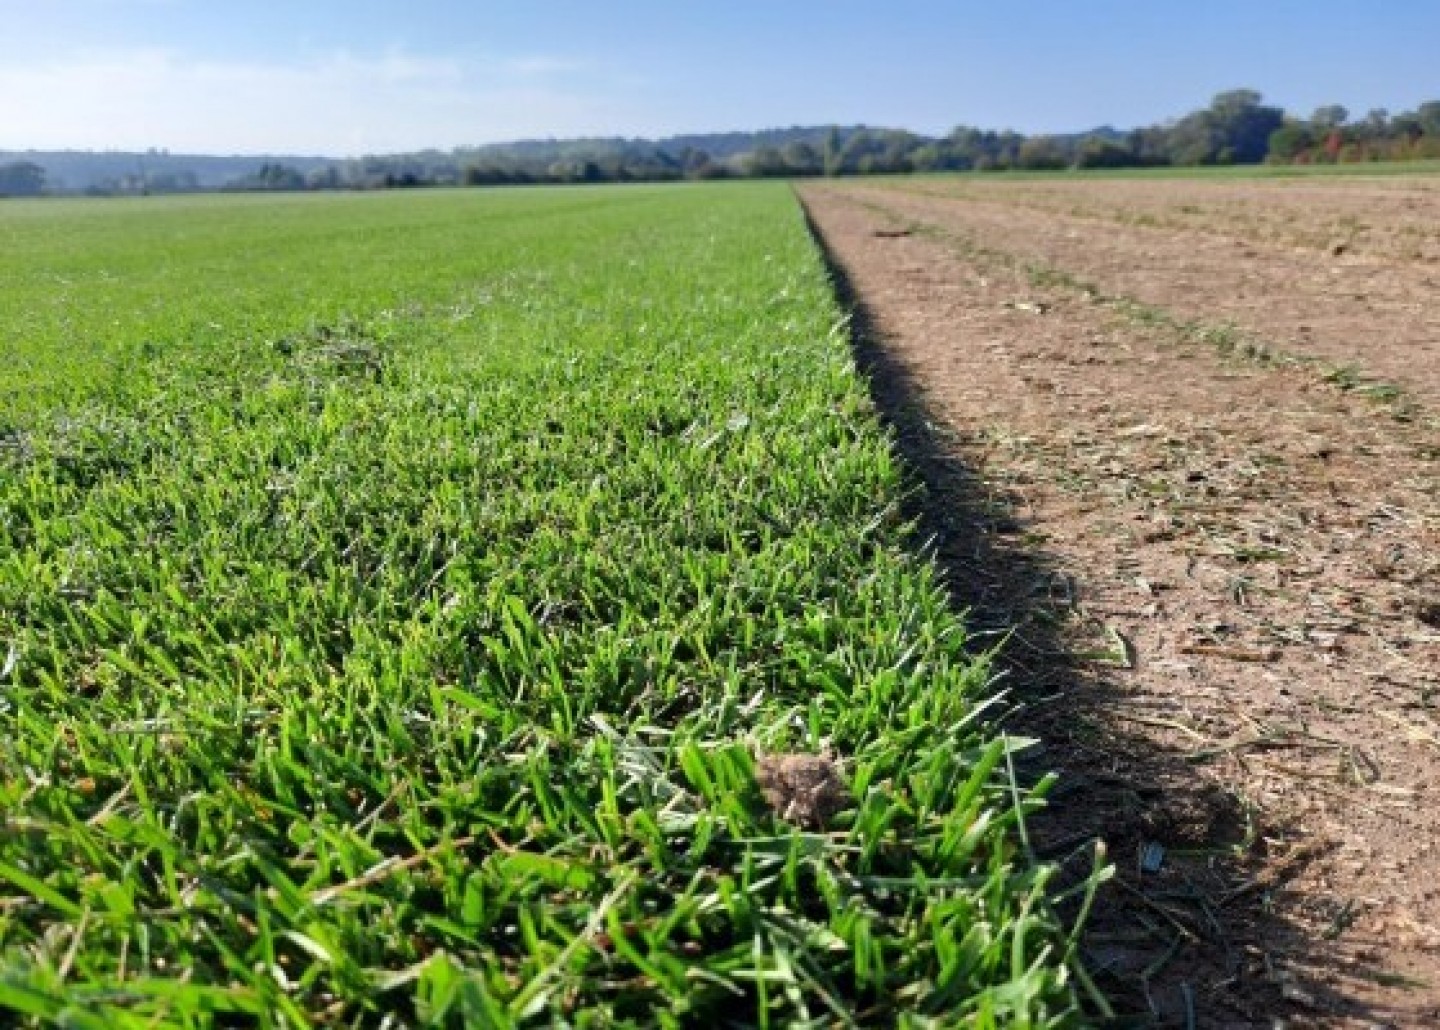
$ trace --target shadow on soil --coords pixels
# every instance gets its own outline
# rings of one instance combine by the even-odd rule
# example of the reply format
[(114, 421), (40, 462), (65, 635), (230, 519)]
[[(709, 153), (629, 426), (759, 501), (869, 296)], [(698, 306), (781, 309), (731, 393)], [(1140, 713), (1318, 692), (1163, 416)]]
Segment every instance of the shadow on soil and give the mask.
[(1304, 863), (1266, 860), (1267, 844), (1283, 838), (1283, 828), (1257, 825), (1248, 805), (1203, 779), (1183, 752), (1160, 748), (1124, 713), (1129, 687), (1124, 669), (1079, 658), (1071, 631), (1076, 585), (1043, 550), (1028, 542), (1015, 500), (994, 491), (967, 457), (979, 449), (929, 416), (922, 388), (888, 350), (871, 314), (806, 209), (805, 217), (852, 323), (852, 344), (877, 406), (917, 484), (910, 512), (958, 610), (981, 648), (1006, 639), (997, 663), (1014, 705), (1005, 722), (1008, 730), (1039, 739), (1020, 774), (1032, 780), (1052, 770), (1060, 776), (1045, 817), (1029, 825), (1036, 859), (1060, 865), (1068, 882), (1080, 882), (1092, 868), (1094, 841), (1104, 841), (1117, 876), (1101, 890), (1084, 935), (1083, 961), (1116, 1012), (1112, 1020), (1093, 1013), (1095, 1025), (1114, 1027), (1219, 1027), (1309, 1025), (1336, 1018), (1366, 1020), (1368, 1013), (1334, 987), (1338, 971), (1328, 948), (1271, 912), (1271, 898)]

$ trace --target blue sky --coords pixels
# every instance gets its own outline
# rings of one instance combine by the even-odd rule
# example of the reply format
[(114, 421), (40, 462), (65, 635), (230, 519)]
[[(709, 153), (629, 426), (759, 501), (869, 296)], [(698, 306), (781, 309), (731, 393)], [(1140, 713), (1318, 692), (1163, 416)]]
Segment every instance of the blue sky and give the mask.
[(1440, 96), (1440, 0), (1191, 0), (997, 0), (966, 2), (769, 0), (502, 3), (417, 0), (0, 0), (0, 148), (166, 148), (176, 151), (359, 154), (543, 136), (662, 134), (830, 122), (864, 122), (941, 133), (960, 123), (1042, 132), (1149, 123), (1202, 106), (1218, 90), (1245, 85), (1296, 111), (1338, 101), (1358, 115), (1375, 106), (1401, 110)]

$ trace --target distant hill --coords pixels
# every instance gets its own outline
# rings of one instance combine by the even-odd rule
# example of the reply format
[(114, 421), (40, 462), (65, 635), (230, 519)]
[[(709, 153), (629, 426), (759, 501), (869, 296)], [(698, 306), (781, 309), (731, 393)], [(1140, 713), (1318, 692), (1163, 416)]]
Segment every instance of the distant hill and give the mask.
[(518, 170), (547, 170), (551, 165), (586, 161), (673, 169), (681, 174), (687, 157), (702, 155), (718, 165), (735, 160), (764, 147), (780, 148), (793, 143), (803, 143), (819, 149), (832, 134), (842, 141), (866, 129), (862, 126), (801, 126), (746, 132), (685, 134), (655, 140), (618, 137), (525, 140), (410, 153), (349, 158), (285, 154), (247, 155), (184, 154), (165, 151), (0, 150), (0, 165), (27, 161), (44, 169), (49, 192), (138, 192), (147, 187), (159, 191), (191, 189), (210, 190), (258, 181), (264, 169), (283, 166), (309, 178), (328, 176), (328, 183), (354, 184), (388, 173), (397, 179), (423, 168), (426, 181), (449, 178), (458, 183), (466, 167), (491, 164)]
[(652, 181), (741, 177), (841, 175), (973, 170), (1103, 168), (1149, 166), (1414, 159), (1440, 157), (1440, 100), (1388, 117), (1377, 111), (1354, 123), (1339, 105), (1320, 109), (1309, 121), (1267, 104), (1256, 90), (1240, 89), (1217, 93), (1209, 106), (1156, 125), (1120, 130), (1108, 125), (1077, 133), (1033, 134), (960, 126), (940, 137), (891, 128), (839, 124), (676, 135), (658, 139), (611, 137), (529, 140), (343, 159), (316, 155), (222, 156), (166, 152), (0, 151), (0, 196), (48, 193), (129, 193), (224, 189), (258, 190), (365, 189), (424, 186)]
[(862, 125), (844, 126), (823, 125), (746, 131), (677, 135), (656, 139), (617, 137), (584, 137), (568, 139), (535, 139), (458, 148), (456, 152), (470, 156), (511, 155), (540, 159), (585, 150), (608, 152), (624, 149), (639, 149), (666, 154), (678, 158), (687, 151), (703, 151), (718, 160), (725, 160), (751, 152), (763, 146), (780, 147), (790, 143), (803, 142), (819, 147), (833, 130), (843, 139), (868, 128)]
[(137, 152), (113, 150), (0, 150), (0, 165), (21, 161), (33, 162), (45, 170), (46, 183), (52, 191), (79, 192), (94, 189), (115, 189), (146, 181), (161, 183), (193, 182), (193, 189), (217, 189), (246, 175), (252, 175), (268, 164), (284, 164), (306, 173), (333, 163), (331, 158), (311, 156), (283, 155), (227, 156), (212, 154), (174, 154), (164, 150)]
[[(841, 142), (869, 128), (863, 125), (835, 126), (818, 126), (779, 128), (750, 132), (735, 132), (677, 135), (659, 141), (659, 145), (676, 153), (689, 149), (706, 152), (716, 159), (724, 160), (752, 152), (761, 147), (781, 148), (788, 144), (803, 143), (820, 148), (833, 131)], [(883, 129), (879, 131), (904, 131), (900, 130)]]

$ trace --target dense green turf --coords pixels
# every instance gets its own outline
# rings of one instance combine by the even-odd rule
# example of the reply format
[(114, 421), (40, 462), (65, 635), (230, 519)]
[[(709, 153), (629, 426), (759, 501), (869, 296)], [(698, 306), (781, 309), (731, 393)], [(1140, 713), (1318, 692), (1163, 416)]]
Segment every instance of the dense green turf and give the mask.
[[(786, 187), (761, 185), (0, 205), (0, 774), (0, 1011), (82, 1027), (382, 1023), (637, 1025), (1059, 1025), (1077, 1020), (1071, 937), (1049, 912), (1049, 870), (1027, 859), (1004, 743), (979, 725), (988, 685), (926, 564), (907, 547), (899, 471), (857, 376), (823, 270)], [(791, 826), (769, 811), (754, 782), (756, 754), (832, 751), (853, 801), (823, 832)]]

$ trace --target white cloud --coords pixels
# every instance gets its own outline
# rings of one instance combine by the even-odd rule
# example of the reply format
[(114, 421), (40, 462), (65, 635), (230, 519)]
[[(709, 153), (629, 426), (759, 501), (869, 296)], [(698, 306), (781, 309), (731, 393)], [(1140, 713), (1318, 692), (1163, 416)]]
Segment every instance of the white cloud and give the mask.
[(67, 58), (0, 63), (0, 96), (24, 99), (9, 106), (0, 128), (0, 148), (169, 149), (173, 151), (322, 153), (338, 155), (400, 151), (533, 136), (590, 134), (646, 121), (632, 85), (620, 80), (605, 82), (598, 71), (582, 63), (545, 55), (472, 62), (393, 51), (375, 55), (338, 52), (295, 63), (191, 60), (166, 49), (78, 53)]
[(504, 64), (504, 69), (516, 75), (530, 77), (550, 77), (584, 72), (592, 67), (588, 62), (550, 55), (531, 55), (508, 59)]

